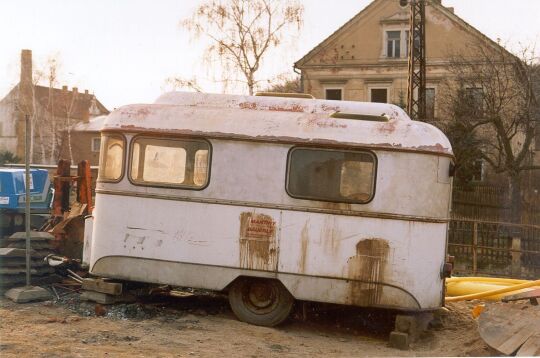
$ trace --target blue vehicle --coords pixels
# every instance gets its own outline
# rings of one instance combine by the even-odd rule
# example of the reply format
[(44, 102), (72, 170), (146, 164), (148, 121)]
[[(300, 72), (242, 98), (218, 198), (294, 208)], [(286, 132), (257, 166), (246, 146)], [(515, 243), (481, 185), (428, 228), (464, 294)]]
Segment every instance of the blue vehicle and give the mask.
[[(25, 191), (25, 169), (4, 168), (0, 168), (0, 238), (11, 235), (13, 232), (24, 231)], [(45, 220), (49, 214), (53, 197), (54, 190), (51, 186), (49, 178), (48, 171), (43, 169), (31, 169), (30, 178), (31, 223), (34, 228), (38, 228)]]

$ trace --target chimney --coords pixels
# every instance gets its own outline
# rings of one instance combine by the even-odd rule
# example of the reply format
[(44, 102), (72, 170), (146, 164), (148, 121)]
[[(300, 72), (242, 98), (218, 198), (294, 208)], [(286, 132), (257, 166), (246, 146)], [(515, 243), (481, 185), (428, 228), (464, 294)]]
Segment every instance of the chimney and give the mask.
[(31, 116), (33, 115), (33, 103), (34, 97), (32, 73), (32, 51), (24, 48), (21, 52), (21, 67), (18, 98), (18, 105), (19, 111), (18, 122), (16, 125), (17, 140), (16, 155), (23, 158), (25, 154), (25, 119), (26, 115)]
[(78, 94), (78, 88), (77, 87), (73, 87), (72, 91), (73, 89), (73, 94), (76, 95)]
[(32, 54), (31, 50), (25, 49), (24, 48), (21, 52), (21, 65), (20, 82), (23, 83), (27, 84), (32, 85)]
[(85, 88), (84, 94), (87, 95), (89, 94), (89, 91), (86, 89)]
[(446, 7), (446, 9), (452, 13), (454, 13), (454, 7)]
[(68, 86), (64, 85), (62, 87), (62, 91), (67, 91), (68, 90)]

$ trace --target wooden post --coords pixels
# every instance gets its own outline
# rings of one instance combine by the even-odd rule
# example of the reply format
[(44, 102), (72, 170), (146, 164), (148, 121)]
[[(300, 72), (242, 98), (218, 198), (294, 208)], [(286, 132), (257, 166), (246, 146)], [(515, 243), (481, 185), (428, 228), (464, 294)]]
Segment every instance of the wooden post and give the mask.
[(78, 165), (78, 201), (82, 204), (87, 204), (86, 211), (88, 215), (92, 215), (92, 209), (91, 176), (90, 163), (86, 160), (82, 160)]
[(473, 267), (473, 274), (474, 276), (477, 272), (477, 259), (478, 231), (478, 222), (474, 220), (473, 225), (473, 235), (472, 239)]
[(521, 277), (521, 234), (518, 232), (519, 228), (515, 227), (513, 228), (512, 243), (512, 250), (517, 250), (511, 252), (512, 262), (512, 275), (516, 277)]
[(69, 198), (70, 184), (69, 180), (70, 172), (70, 168), (71, 162), (67, 160), (60, 159), (58, 163), (57, 172), (54, 180), (55, 194), (53, 204), (53, 215), (57, 217), (63, 217), (63, 213), (69, 209)]

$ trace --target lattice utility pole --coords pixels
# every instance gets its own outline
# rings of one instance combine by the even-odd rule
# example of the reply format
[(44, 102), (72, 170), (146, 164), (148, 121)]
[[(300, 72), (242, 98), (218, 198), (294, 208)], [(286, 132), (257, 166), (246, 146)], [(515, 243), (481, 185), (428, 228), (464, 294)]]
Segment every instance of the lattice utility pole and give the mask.
[(426, 109), (426, 98), (425, 94), (426, 82), (426, 67), (425, 34), (425, 0), (409, 0), (410, 4), (410, 26), (408, 44), (408, 76), (407, 99), (407, 111), (412, 120), (421, 120), (425, 119)]

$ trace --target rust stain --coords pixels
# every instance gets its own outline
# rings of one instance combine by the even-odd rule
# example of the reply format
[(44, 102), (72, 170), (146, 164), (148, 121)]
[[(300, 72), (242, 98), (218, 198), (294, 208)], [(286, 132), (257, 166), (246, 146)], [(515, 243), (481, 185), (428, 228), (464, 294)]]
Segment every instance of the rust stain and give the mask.
[(446, 149), (442, 144), (438, 143), (435, 143), (437, 144), (431, 146), (427, 145), (415, 147), (418, 149), (427, 151), (446, 152), (444, 151), (448, 152), (449, 151), (447, 147)]
[(378, 127), (378, 131), (381, 133), (388, 133), (386, 134), (393, 133), (396, 129), (396, 121), (390, 121), (383, 124), (383, 125)]
[(348, 263), (349, 293), (348, 300), (350, 304), (362, 306), (370, 306), (378, 304), (381, 299), (383, 286), (379, 283), (384, 282), (384, 272), (388, 257), (389, 249), (388, 241), (376, 238), (372, 238), (359, 241), (356, 246), (356, 255), (349, 258)]
[(240, 267), (246, 269), (272, 271), (276, 269), (277, 258), (276, 239), (276, 224), (271, 216), (263, 214), (257, 214), (253, 212), (243, 212), (240, 216)]
[(304, 112), (304, 107), (297, 104), (294, 104), (289, 107), (283, 106), (270, 106), (269, 105), (268, 110), (273, 111), (279, 111), (298, 112)]
[(326, 121), (320, 121), (316, 122), (317, 126), (321, 128), (347, 128), (347, 125), (345, 124), (341, 124), (337, 123), (334, 121), (324, 120)]
[(250, 109), (254, 110), (257, 109), (257, 103), (251, 102), (243, 102), (238, 104), (241, 109)]
[(341, 109), (337, 106), (331, 106), (326, 104), (322, 104), (321, 107), (322, 110), (326, 112), (335, 112), (340, 110)]
[(299, 269), (300, 274), (305, 272), (305, 268), (307, 257), (308, 252), (307, 250), (309, 239), (309, 231), (308, 229), (309, 221), (307, 221), (304, 226), (301, 232), (301, 247)]
[(336, 216), (327, 216), (324, 221), (324, 225), (321, 232), (321, 239), (326, 250), (330, 252), (334, 256), (339, 248), (341, 238), (341, 231), (338, 224), (336, 226)]

